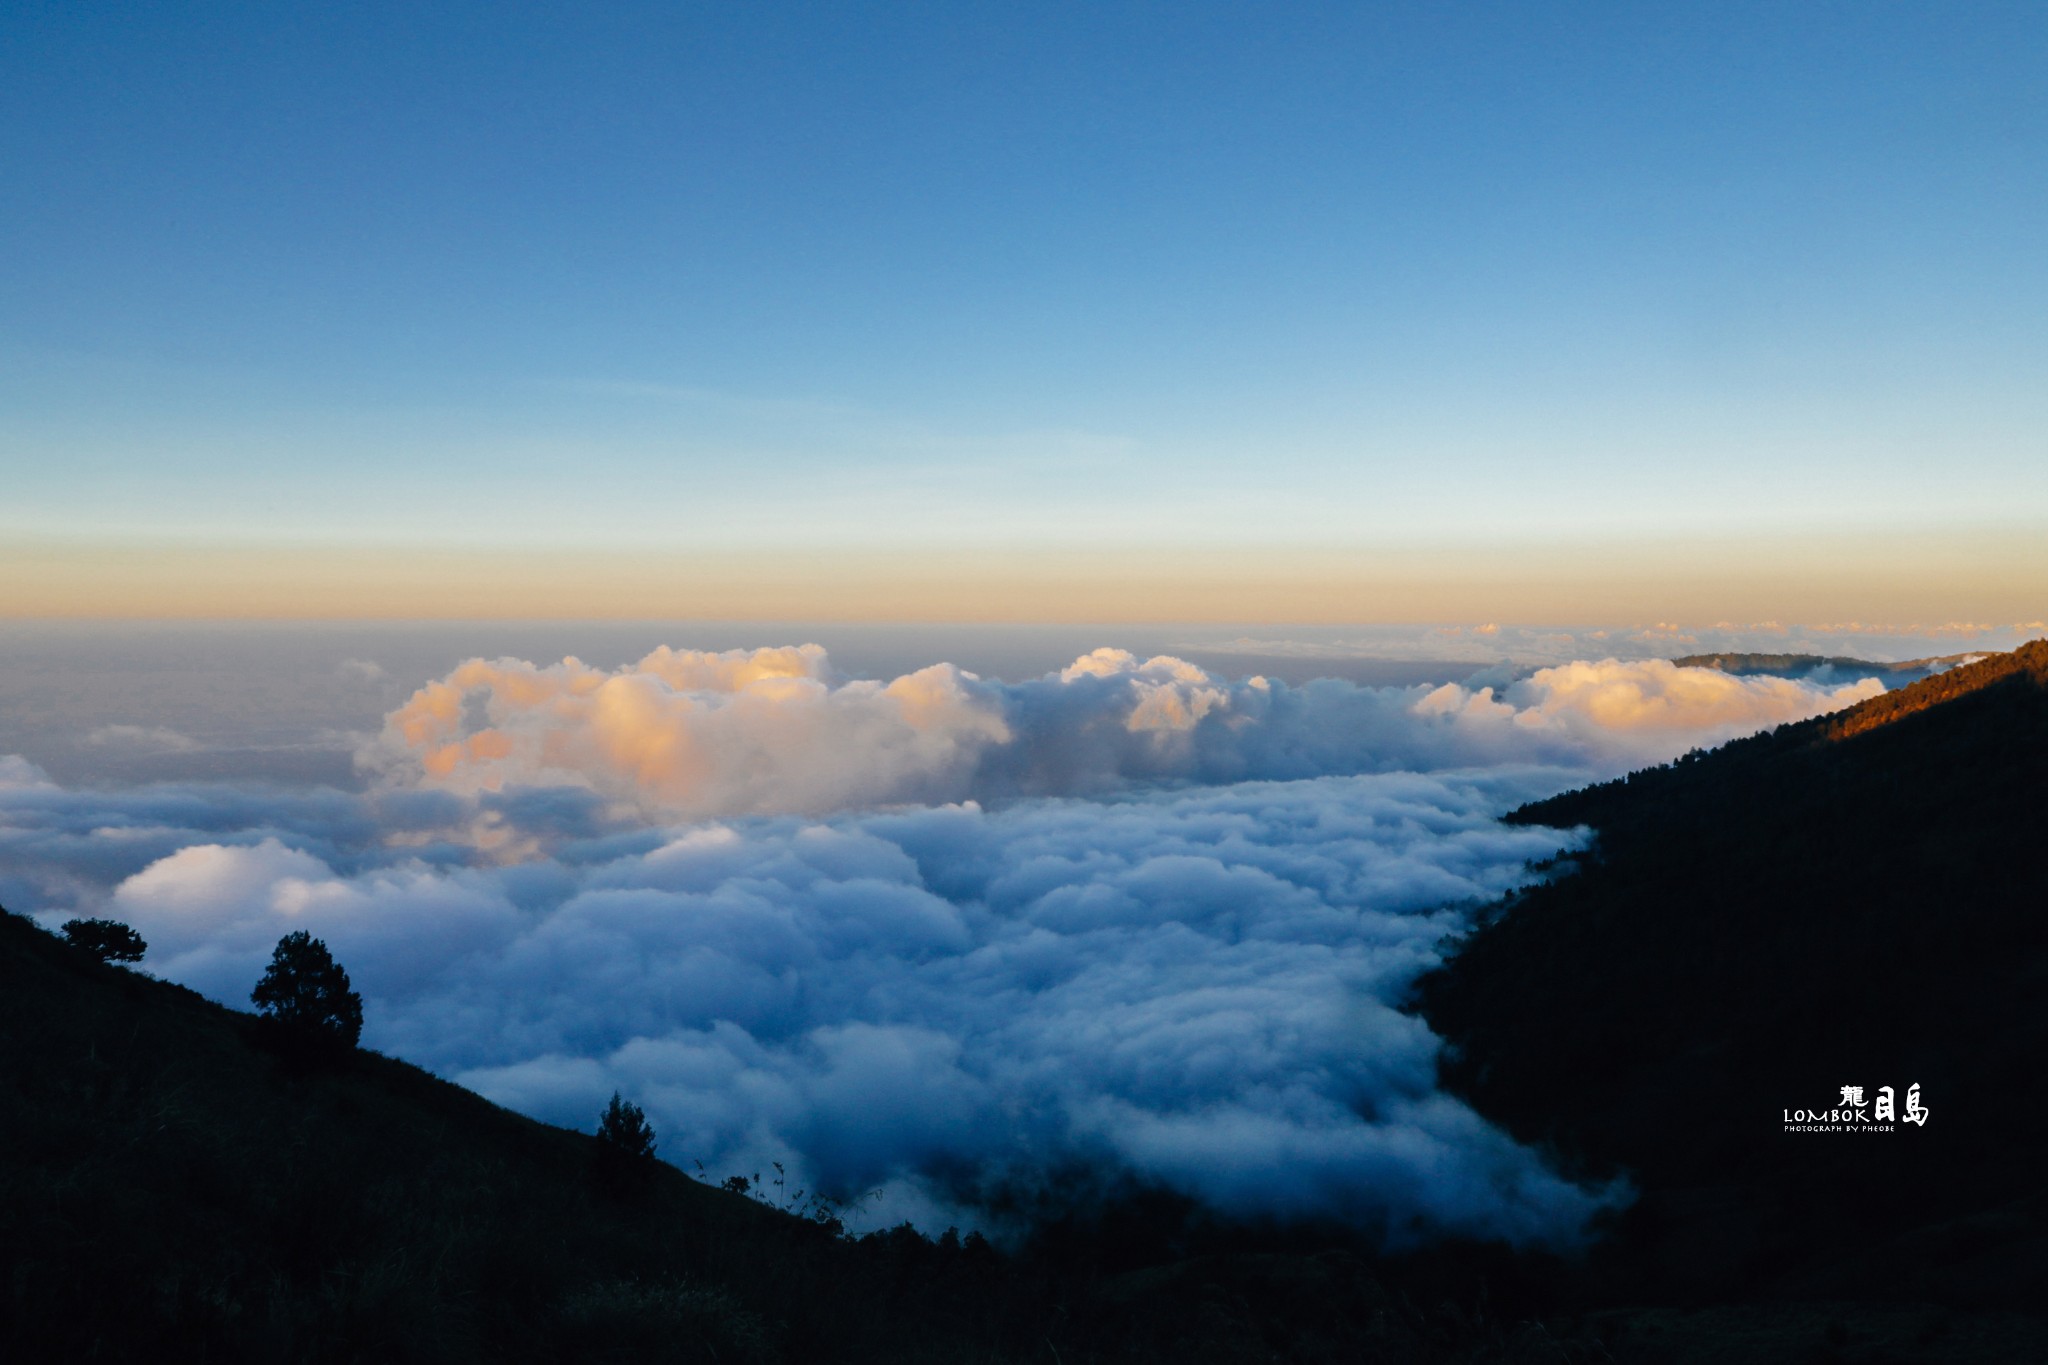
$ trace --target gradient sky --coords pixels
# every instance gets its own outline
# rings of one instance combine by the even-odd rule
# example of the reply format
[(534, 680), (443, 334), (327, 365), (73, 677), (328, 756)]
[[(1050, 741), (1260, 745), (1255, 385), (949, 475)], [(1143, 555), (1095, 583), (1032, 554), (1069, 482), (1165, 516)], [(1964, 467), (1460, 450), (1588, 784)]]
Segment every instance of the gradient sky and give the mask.
[(0, 615), (691, 615), (696, 617), (1355, 620), (1805, 615), (2040, 617), (2048, 583), (2048, 10), (2037, 4), (1501, 5), (14, 5), (0, 14)]

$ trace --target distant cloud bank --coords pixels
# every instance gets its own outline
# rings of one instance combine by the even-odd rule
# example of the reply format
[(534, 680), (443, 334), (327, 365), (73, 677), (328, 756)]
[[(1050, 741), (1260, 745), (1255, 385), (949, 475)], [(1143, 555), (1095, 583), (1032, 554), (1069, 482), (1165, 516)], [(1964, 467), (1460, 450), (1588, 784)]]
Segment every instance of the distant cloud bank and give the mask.
[(1327, 678), (1297, 688), (1259, 677), (1231, 682), (1177, 658), (1097, 649), (1058, 673), (1019, 683), (989, 681), (943, 663), (884, 681), (835, 681), (824, 649), (811, 645), (713, 654), (660, 649), (624, 669), (598, 670), (572, 658), (545, 667), (518, 660), (472, 660), (413, 694), (359, 759), (392, 785), (470, 792), (575, 786), (656, 814), (693, 817), (822, 812), (896, 804), (1102, 792), (1145, 781), (1222, 782), (1535, 762), (1611, 771), (1850, 704), (1883, 690), (1874, 680), (1828, 688), (1779, 678), (1741, 678), (1649, 660), (1570, 663), (1520, 678), (1426, 689), (1373, 689)]

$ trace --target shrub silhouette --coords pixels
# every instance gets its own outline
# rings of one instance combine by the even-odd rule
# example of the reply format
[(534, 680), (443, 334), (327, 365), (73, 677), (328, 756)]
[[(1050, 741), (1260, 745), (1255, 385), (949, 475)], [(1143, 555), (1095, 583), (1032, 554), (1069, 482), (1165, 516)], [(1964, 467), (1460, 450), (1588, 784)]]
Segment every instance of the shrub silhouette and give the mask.
[(351, 990), (347, 973), (334, 960), (324, 943), (303, 930), (284, 936), (276, 946), (271, 963), (250, 995), (262, 1015), (281, 1035), (300, 1045), (345, 1050), (356, 1047), (363, 1023), (361, 995)]
[(657, 1170), (655, 1133), (640, 1107), (626, 1101), (615, 1091), (608, 1105), (601, 1115), (597, 1129), (593, 1173), (601, 1189), (614, 1198), (633, 1198), (644, 1192)]
[(630, 1161), (648, 1161), (654, 1158), (656, 1147), (656, 1136), (641, 1107), (624, 1101), (616, 1090), (599, 1122), (596, 1136), (613, 1156)]
[(130, 927), (117, 921), (96, 918), (69, 920), (61, 926), (61, 934), (72, 945), (95, 955), (103, 962), (137, 962), (144, 957), (147, 946), (143, 938)]

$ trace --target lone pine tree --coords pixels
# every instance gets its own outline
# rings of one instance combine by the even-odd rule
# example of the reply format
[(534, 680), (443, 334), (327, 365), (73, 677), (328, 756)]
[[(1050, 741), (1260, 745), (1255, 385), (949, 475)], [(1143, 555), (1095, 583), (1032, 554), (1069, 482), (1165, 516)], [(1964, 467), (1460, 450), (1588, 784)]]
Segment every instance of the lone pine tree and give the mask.
[(363, 1020), (361, 996), (352, 990), (346, 971), (335, 961), (324, 943), (303, 930), (282, 937), (275, 948), (272, 961), (250, 995), (261, 1014), (284, 1036), (295, 1042), (347, 1050), (357, 1045)]
[(628, 1160), (652, 1160), (656, 1147), (655, 1133), (640, 1106), (625, 1101), (616, 1090), (600, 1119), (596, 1135), (611, 1153)]

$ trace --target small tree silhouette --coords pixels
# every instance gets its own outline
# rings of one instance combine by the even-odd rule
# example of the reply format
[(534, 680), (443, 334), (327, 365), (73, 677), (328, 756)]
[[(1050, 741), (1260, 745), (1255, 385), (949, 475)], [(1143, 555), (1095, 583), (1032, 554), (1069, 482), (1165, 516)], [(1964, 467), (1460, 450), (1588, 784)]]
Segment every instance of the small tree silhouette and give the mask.
[(61, 933), (72, 945), (95, 955), (103, 962), (137, 962), (144, 957), (147, 945), (141, 936), (128, 926), (112, 919), (72, 919), (61, 926)]
[(614, 1198), (630, 1198), (643, 1191), (655, 1168), (655, 1133), (639, 1106), (624, 1101), (615, 1091), (598, 1124), (593, 1172), (601, 1189)]
[(656, 1136), (641, 1107), (625, 1101), (616, 1090), (600, 1119), (596, 1135), (610, 1153), (630, 1161), (653, 1160), (656, 1148)]
[(361, 996), (351, 990), (347, 974), (333, 959), (325, 944), (303, 930), (282, 937), (274, 950), (272, 962), (250, 995), (265, 1019), (284, 1036), (299, 1044), (347, 1050), (357, 1045), (363, 1020)]

